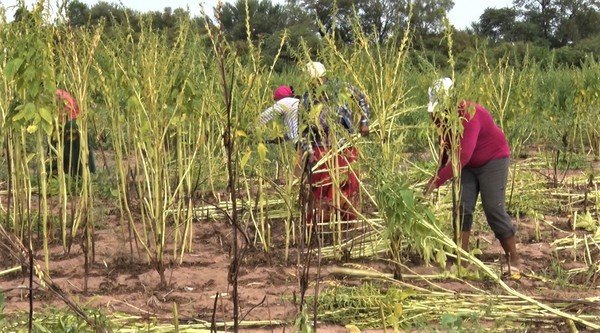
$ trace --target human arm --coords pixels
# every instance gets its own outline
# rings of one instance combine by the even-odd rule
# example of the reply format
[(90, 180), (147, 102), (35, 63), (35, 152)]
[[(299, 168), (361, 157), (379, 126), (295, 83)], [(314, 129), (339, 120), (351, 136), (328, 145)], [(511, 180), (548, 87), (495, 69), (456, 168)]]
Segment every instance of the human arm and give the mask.
[(434, 189), (438, 187), (436, 184), (436, 180), (438, 179), (438, 173), (441, 169), (445, 167), (447, 163), (449, 158), (448, 153), (448, 147), (447, 143), (444, 139), (440, 138), (440, 142), (439, 143), (441, 148), (439, 166), (435, 174), (430, 178), (425, 186), (424, 191), (424, 195), (426, 196), (432, 193)]
[(259, 118), (260, 124), (263, 125), (267, 124), (270, 121), (276, 116), (282, 114), (283, 112), (282, 108), (276, 103), (274, 105), (268, 108), (262, 112)]
[(350, 90), (352, 93), (353, 98), (359, 106), (361, 112), (361, 116), (359, 130), (362, 136), (368, 135), (370, 131), (369, 125), (371, 113), (371, 107), (369, 102), (365, 94), (360, 90), (356, 87), (350, 85)]
[[(465, 117), (462, 122), (463, 126), (463, 132), (458, 144), (460, 164), (461, 169), (465, 167), (470, 162), (474, 152), (481, 129), (481, 125), (476, 118), (466, 119)], [(451, 158), (449, 158), (449, 149), (444, 149), (444, 156), (442, 156), (442, 166), (438, 171), (434, 181), (433, 182), (434, 188), (437, 188), (453, 177), (453, 167), (451, 162)]]

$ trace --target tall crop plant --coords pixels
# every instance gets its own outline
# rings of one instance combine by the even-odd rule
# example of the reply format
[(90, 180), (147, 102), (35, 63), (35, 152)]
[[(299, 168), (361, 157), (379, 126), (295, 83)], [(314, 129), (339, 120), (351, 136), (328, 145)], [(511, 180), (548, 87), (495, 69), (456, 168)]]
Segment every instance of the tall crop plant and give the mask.
[[(518, 156), (524, 146), (533, 142), (533, 130), (536, 123), (534, 118), (538, 110), (531, 102), (536, 91), (535, 85), (537, 80), (539, 80), (539, 65), (535, 63), (526, 57), (524, 62), (514, 75), (511, 85), (514, 92), (508, 100), (508, 104), (501, 121), (503, 129), (507, 136), (514, 155)], [(490, 84), (495, 84), (494, 71), (490, 72), (491, 79)]]
[[(166, 284), (164, 258), (168, 239), (174, 242), (173, 254), (175, 258), (185, 250), (184, 239), (191, 240), (192, 209), (183, 210), (182, 207), (191, 208), (192, 177), (196, 171), (195, 160), (204, 139), (197, 127), (202, 126), (203, 105), (195, 109), (198, 93), (187, 79), (196, 75), (203, 75), (202, 59), (189, 53), (188, 37), (190, 32), (189, 25), (182, 21), (179, 27), (179, 32), (172, 45), (168, 44), (165, 35), (152, 31), (150, 22), (141, 22), (142, 30), (137, 36), (129, 35), (123, 36), (125, 41), (105, 42), (104, 69), (101, 65), (96, 68), (104, 92), (113, 134), (113, 147), (118, 158), (118, 176), (121, 192), (120, 207), (129, 229), (159, 274), (161, 286)], [(105, 54), (126, 54), (112, 59)], [(136, 205), (132, 205), (134, 198), (138, 200)], [(118, 98), (123, 98), (127, 101), (123, 103)]]
[(571, 146), (579, 150), (584, 153), (589, 152), (593, 153), (597, 160), (600, 156), (600, 131), (597, 125), (600, 120), (600, 112), (598, 112), (600, 105), (600, 64), (592, 59), (589, 59), (581, 68), (574, 71), (573, 80), (574, 80), (573, 109), (574, 125), (569, 134), (571, 140)]
[[(251, 62), (247, 64), (241, 62), (235, 48), (225, 38), (225, 34), (222, 28), (212, 30), (207, 20), (206, 26), (216, 61), (216, 76), (219, 82), (218, 88), (220, 100), (215, 103), (216, 108), (224, 118), (222, 123), (223, 133), (224, 159), (227, 173), (228, 195), (232, 205), (225, 215), (232, 228), (231, 255), (231, 260), (229, 268), (228, 281), (232, 288), (231, 299), (233, 306), (233, 330), (238, 333), (240, 316), (240, 299), (238, 288), (238, 276), (247, 250), (250, 245), (250, 240), (246, 232), (247, 220), (237, 209), (245, 203), (243, 199), (238, 200), (240, 184), (240, 179), (243, 174), (243, 159), (247, 161), (248, 151), (247, 134), (244, 130), (244, 124), (248, 124), (248, 116), (253, 113), (246, 112), (253, 99), (254, 86), (258, 72), (258, 65), (257, 58), (260, 53), (255, 50), (253, 45), (249, 40)], [(248, 35), (250, 35), (248, 2), (246, 2), (246, 26)], [(220, 20), (221, 9), (219, 4), (217, 10), (217, 19)], [(264, 160), (265, 148), (258, 149)]]
[[(49, 269), (48, 235), (48, 198), (47, 187), (48, 181), (46, 148), (58, 120), (54, 98), (55, 86), (54, 58), (52, 43), (54, 28), (46, 24), (43, 15), (43, 3), (40, 3), (19, 22), (13, 22), (7, 33), (8, 40), (4, 50), (7, 61), (4, 69), (5, 83), (12, 88), (5, 88), (6, 96), (11, 102), (11, 106), (6, 115), (4, 129), (7, 136), (7, 155), (11, 157), (9, 163), (12, 203), (14, 207), (11, 219), (11, 230), (22, 239), (28, 237), (29, 249), (33, 252), (33, 241), (34, 221), (40, 228), (42, 233), (39, 237), (43, 245), (46, 268)], [(38, 207), (34, 207), (33, 186), (37, 183), (39, 196)]]
[[(84, 265), (85, 271), (84, 290), (87, 290), (87, 278), (90, 266), (94, 261), (95, 222), (93, 215), (93, 190), (88, 157), (92, 148), (88, 145), (90, 134), (92, 114), (94, 112), (91, 102), (91, 90), (94, 85), (91, 74), (96, 58), (95, 56), (103, 29), (101, 25), (90, 34), (68, 29), (58, 31), (57, 36), (57, 57), (61, 65), (60, 84), (67, 86), (67, 90), (71, 92), (78, 102), (80, 113), (77, 120), (79, 133), (80, 149), (77, 164), (79, 168), (77, 174), (82, 176), (75, 178), (79, 192), (76, 198), (71, 201), (71, 210), (73, 214), (71, 218), (70, 228), (67, 228), (67, 206), (66, 185), (64, 181), (64, 172), (58, 171), (59, 177), (62, 236), (63, 246), (70, 250), (73, 240), (81, 227), (82, 230), (82, 248), (84, 255)], [(59, 144), (57, 156), (62, 156), (62, 150), (67, 148)], [(62, 165), (62, 169), (70, 167)], [(71, 152), (74, 147), (70, 147)]]
[[(7, 131), (4, 130), (7, 116), (10, 110), (12, 101), (10, 96), (13, 96), (12, 87), (9, 83), (5, 74), (6, 65), (9, 60), (7, 56), (7, 52), (3, 50), (0, 54), (0, 128), (3, 132), (0, 135), (0, 155), (4, 155), (6, 159), (3, 163), (0, 163), (0, 168), (6, 168), (6, 174), (11, 174), (11, 166), (6, 160), (10, 160), (9, 144)], [(6, 21), (4, 9), (3, 6), (0, 10), (0, 45), (9, 45), (10, 29)], [(5, 214), (6, 220), (0, 222), (0, 223), (4, 223), (7, 228), (9, 224), (9, 220), (11, 201), (12, 198), (9, 196), (7, 207), (4, 207), (4, 203), (0, 203), (0, 211)], [(5, 180), (7, 188), (11, 188), (12, 183), (10, 178)]]

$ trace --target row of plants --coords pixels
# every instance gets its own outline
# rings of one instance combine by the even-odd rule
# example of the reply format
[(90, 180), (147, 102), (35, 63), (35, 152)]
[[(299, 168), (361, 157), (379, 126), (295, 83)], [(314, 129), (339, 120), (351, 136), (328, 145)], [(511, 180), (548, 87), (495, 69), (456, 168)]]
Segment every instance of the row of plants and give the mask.
[[(299, 92), (308, 91), (308, 77), (300, 68), (311, 59), (326, 63), (330, 77), (350, 82), (366, 92), (374, 108), (370, 138), (351, 138), (361, 148), (362, 206), (371, 210), (360, 217), (378, 245), (364, 252), (376, 257), (390, 251), (399, 277), (407, 250), (443, 265), (447, 250), (455, 249), (451, 240), (440, 236), (452, 227), (437, 220), (451, 220), (452, 196), (443, 192), (437, 205), (427, 205), (417, 191), (435, 168), (438, 146), (425, 108), (427, 87), (437, 76), (450, 75), (456, 80), (455, 103), (463, 95), (488, 107), (507, 134), (515, 156), (526, 155), (533, 146), (549, 152), (546, 169), (555, 170), (554, 185), (559, 186), (558, 172), (574, 157), (599, 155), (598, 108), (600, 89), (600, 64), (592, 59), (581, 68), (545, 68), (530, 60), (515, 67), (507, 60), (491, 66), (486, 60), (486, 49), (480, 50), (462, 72), (453, 73), (452, 53), (447, 73), (439, 73), (426, 59), (416, 63), (407, 61), (411, 51), (410, 28), (398, 43), (381, 45), (374, 43), (355, 25), (356, 45), (340, 47), (334, 35), (324, 35), (325, 50), (315, 56), (305, 43), (295, 46), (297, 66), (282, 74), (274, 71), (278, 56), (270, 67), (261, 64), (262, 45), (247, 41), (248, 56), (239, 58), (236, 45), (227, 42), (222, 31), (206, 26), (207, 34), (198, 35), (183, 21), (174, 38), (153, 30), (151, 22), (140, 22), (141, 29), (134, 34), (131, 28), (114, 29), (110, 39), (104, 38), (102, 25), (84, 29), (51, 24), (42, 2), (23, 21), (1, 24), (0, 43), (5, 46), (0, 55), (0, 103), (3, 152), (0, 167), (6, 175), (1, 185), (4, 243), (21, 242), (31, 254), (41, 251), (45, 260), (37, 275), (51, 273), (49, 243), (59, 241), (65, 253), (74, 253), (75, 240), (80, 240), (86, 274), (95, 260), (95, 230), (102, 226), (101, 179), (92, 177), (83, 158), (81, 176), (66, 176), (60, 158), (55, 179), (48, 172), (48, 147), (61, 125), (54, 93), (58, 87), (73, 93), (82, 111), (77, 121), (81, 134), (95, 137), (109, 156), (101, 167), (114, 181), (120, 232), (124, 236), (121, 249), (132, 261), (141, 260), (154, 267), (160, 276), (159, 285), (166, 285), (165, 264), (169, 259), (179, 263), (194, 248), (195, 222), (206, 223), (214, 218), (229, 220), (242, 240), (234, 249), (252, 245), (272, 252), (274, 223), (285, 222), (286, 261), (292, 260), (288, 251), (297, 246), (304, 255), (307, 236), (298, 199), (301, 182), (292, 176), (298, 153), (291, 145), (269, 145), (265, 141), (282, 135), (282, 124), (258, 127), (258, 115), (271, 102), (271, 92), (277, 85), (290, 84)], [(513, 208), (520, 213), (535, 216), (539, 208), (526, 202), (532, 198), (518, 191), (528, 185), (514, 189)], [(339, 224), (326, 224), (334, 234), (332, 256), (339, 259), (347, 245)], [(597, 200), (583, 212), (598, 220)], [(59, 239), (52, 239), (52, 221), (59, 219)], [(289, 46), (286, 33), (280, 39), (279, 50)], [(520, 181), (521, 169), (515, 168), (511, 178)], [(82, 157), (92, 148), (82, 140)], [(61, 156), (65, 147), (58, 144), (56, 155)], [(599, 196), (596, 188), (588, 193), (591, 198)], [(453, 128), (460, 127), (458, 118), (452, 120)], [(448, 28), (447, 43), (452, 44), (452, 36)], [(231, 264), (238, 269), (238, 257)], [(49, 191), (49, 183), (59, 189)]]

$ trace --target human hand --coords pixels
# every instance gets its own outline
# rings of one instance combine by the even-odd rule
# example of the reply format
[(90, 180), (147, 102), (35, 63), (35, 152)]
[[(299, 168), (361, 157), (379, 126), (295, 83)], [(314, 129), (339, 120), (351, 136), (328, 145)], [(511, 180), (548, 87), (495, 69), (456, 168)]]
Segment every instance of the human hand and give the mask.
[(425, 196), (429, 196), (433, 191), (436, 187), (435, 185), (436, 175), (429, 180), (424, 189), (423, 194)]
[(308, 158), (308, 166), (311, 168), (316, 164), (318, 160), (315, 156), (313, 152), (310, 152), (307, 158)]
[(313, 152), (305, 152), (303, 156), (295, 163), (294, 172), (293, 170), (294, 176), (298, 178), (302, 176), (303, 172), (308, 171), (306, 170), (312, 169), (317, 162), (317, 158), (315, 156)]
[(362, 137), (369, 135), (370, 131), (369, 124), (367, 123), (362, 123), (360, 124), (360, 128), (359, 130)]

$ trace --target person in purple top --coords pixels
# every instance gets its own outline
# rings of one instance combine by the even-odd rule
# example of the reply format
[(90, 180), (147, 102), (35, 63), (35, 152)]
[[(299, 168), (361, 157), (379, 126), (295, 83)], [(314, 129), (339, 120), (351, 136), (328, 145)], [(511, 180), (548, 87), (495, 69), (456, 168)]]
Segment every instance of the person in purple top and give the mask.
[[(505, 202), (505, 194), (508, 174), (510, 151), (506, 137), (502, 130), (496, 125), (490, 113), (483, 106), (467, 101), (462, 101), (458, 106), (457, 110), (462, 120), (463, 132), (459, 141), (461, 174), (460, 181), (461, 190), (460, 201), (461, 222), (460, 229), (461, 247), (467, 252), (473, 219), (473, 213), (477, 199), (480, 193), (483, 208), (487, 221), (506, 254), (509, 265), (509, 273), (515, 273), (520, 271), (520, 260), (516, 247), (516, 230), (509, 215), (506, 211)], [(443, 78), (435, 81), (429, 89), (429, 100), (428, 109), (434, 121), (439, 128), (444, 129), (445, 125), (444, 112), (451, 112), (443, 107), (443, 98), (447, 98), (454, 82), (449, 78)], [(439, 138), (443, 146), (440, 169), (430, 180), (426, 185), (425, 194), (427, 195), (453, 177), (452, 165), (449, 161), (449, 153), (451, 149), (451, 142), (449, 137)]]

